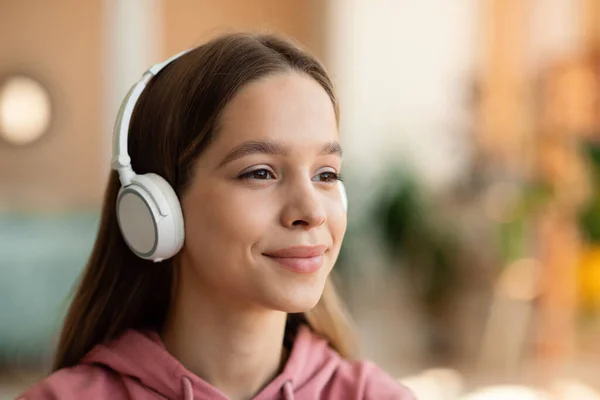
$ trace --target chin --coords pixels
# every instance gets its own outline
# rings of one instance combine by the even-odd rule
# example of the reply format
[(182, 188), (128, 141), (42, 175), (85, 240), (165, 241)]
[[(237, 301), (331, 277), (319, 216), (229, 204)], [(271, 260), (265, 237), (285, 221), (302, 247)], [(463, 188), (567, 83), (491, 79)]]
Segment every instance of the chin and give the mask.
[(280, 308), (280, 310), (289, 313), (302, 313), (307, 312), (314, 308), (318, 303), (320, 297), (313, 300), (308, 301), (296, 302), (290, 302), (283, 307)]
[(272, 308), (289, 313), (300, 313), (309, 311), (317, 305), (322, 295), (324, 287), (324, 284), (317, 287), (299, 287), (288, 290), (287, 291), (278, 293), (275, 299), (272, 299)]

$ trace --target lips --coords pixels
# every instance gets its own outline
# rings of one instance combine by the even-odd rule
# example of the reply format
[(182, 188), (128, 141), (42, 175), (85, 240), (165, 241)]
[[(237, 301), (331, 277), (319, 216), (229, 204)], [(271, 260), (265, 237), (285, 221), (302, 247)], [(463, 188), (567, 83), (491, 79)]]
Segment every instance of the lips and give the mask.
[(272, 257), (283, 258), (307, 258), (314, 257), (322, 255), (325, 251), (327, 247), (323, 245), (319, 245), (315, 246), (294, 246), (281, 249), (273, 251), (266, 252), (265, 255)]
[(322, 245), (316, 246), (293, 246), (263, 253), (267, 257), (275, 261), (281, 266), (293, 272), (307, 274), (316, 272), (321, 268), (323, 261), (323, 255), (327, 248), (326, 246)]

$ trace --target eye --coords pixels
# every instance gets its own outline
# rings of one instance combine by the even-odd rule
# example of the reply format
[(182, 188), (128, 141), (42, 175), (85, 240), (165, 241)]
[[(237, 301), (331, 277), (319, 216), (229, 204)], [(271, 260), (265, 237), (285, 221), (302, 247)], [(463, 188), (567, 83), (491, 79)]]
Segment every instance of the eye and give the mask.
[(340, 175), (334, 172), (328, 171), (327, 172), (323, 172), (318, 174), (313, 180), (321, 182), (334, 182), (342, 179), (341, 178)]
[(273, 173), (267, 169), (261, 168), (263, 169), (252, 170), (254, 171), (249, 171), (244, 173), (239, 176), (239, 179), (253, 179), (260, 180), (275, 179), (275, 177)]

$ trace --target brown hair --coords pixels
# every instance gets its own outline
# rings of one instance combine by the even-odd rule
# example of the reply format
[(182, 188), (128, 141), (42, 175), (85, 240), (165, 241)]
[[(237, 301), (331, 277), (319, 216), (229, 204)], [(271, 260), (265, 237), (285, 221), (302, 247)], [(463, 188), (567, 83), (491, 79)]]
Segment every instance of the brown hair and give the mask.
[[(225, 106), (244, 85), (270, 74), (292, 70), (303, 72), (315, 79), (330, 96), (338, 117), (339, 111), (332, 84), (324, 69), (317, 60), (288, 41), (272, 35), (229, 34), (219, 37), (193, 50), (168, 66), (148, 84), (137, 104), (131, 120), (129, 138), (129, 151), (134, 169), (139, 174), (154, 172), (165, 178), (180, 197), (189, 182), (193, 163), (211, 141), (218, 127), (219, 117)], [(155, 264), (137, 257), (128, 249), (117, 224), (115, 205), (120, 185), (117, 173), (113, 171), (109, 177), (98, 234), (93, 250), (65, 319), (54, 362), (53, 371), (74, 365), (96, 345), (115, 338), (128, 329), (142, 329), (149, 328), (159, 330), (163, 327), (170, 303), (174, 273), (171, 259)], [(330, 345), (344, 357), (352, 357), (354, 350), (354, 335), (329, 277), (323, 296), (317, 306), (307, 313), (288, 315), (287, 338), (302, 324), (306, 324), (329, 341)]]

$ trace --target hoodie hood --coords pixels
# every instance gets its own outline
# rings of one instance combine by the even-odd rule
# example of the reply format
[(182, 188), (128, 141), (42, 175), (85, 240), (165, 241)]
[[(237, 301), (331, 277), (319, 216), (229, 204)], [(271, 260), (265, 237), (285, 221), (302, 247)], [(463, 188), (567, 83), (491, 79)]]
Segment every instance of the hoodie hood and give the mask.
[[(188, 400), (203, 399), (228, 400), (227, 396), (208, 383), (187, 370), (184, 366), (167, 351), (157, 332), (144, 332), (129, 330), (115, 340), (95, 347), (82, 361), (83, 364), (104, 366), (118, 373), (125, 378), (133, 379), (150, 390), (167, 398)], [(324, 387), (332, 377), (341, 361), (340, 356), (328, 347), (326, 340), (312, 333), (308, 326), (300, 326), (287, 362), (282, 372), (254, 397), (255, 400), (294, 400), (296, 392), (306, 385)]]

